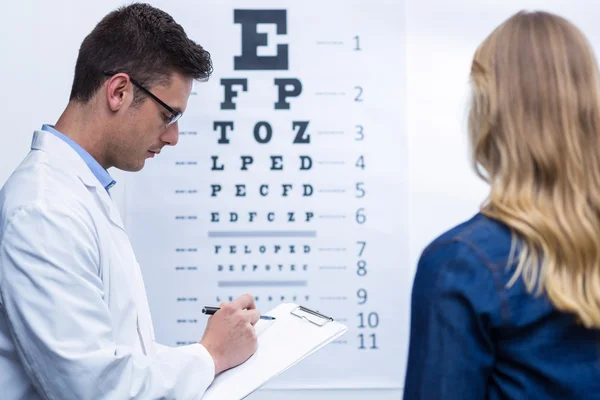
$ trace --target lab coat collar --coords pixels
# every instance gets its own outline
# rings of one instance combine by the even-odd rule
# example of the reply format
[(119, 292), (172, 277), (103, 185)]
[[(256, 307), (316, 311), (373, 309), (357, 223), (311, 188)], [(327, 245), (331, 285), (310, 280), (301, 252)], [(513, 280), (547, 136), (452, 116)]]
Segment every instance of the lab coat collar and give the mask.
[(65, 142), (50, 133), (39, 130), (34, 132), (31, 147), (32, 150), (38, 150), (46, 152), (52, 156), (54, 160), (63, 165), (66, 170), (71, 172), (76, 175), (87, 188), (93, 190), (101, 201), (105, 213), (111, 222), (123, 230), (125, 230), (123, 223), (116, 205), (108, 193), (89, 168), (81, 157)]

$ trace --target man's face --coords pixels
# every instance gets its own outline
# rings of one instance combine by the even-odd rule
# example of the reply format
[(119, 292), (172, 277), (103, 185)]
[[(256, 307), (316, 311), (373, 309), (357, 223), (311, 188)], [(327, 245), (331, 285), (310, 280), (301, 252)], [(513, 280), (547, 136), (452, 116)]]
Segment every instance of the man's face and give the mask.
[[(169, 111), (150, 96), (146, 96), (142, 104), (136, 107), (130, 108), (126, 121), (123, 121), (123, 126), (114, 130), (114, 136), (110, 148), (106, 149), (110, 159), (110, 164), (117, 168), (127, 171), (139, 171), (144, 167), (146, 158), (151, 158), (158, 154), (165, 145), (173, 146), (178, 142), (179, 130), (177, 121), (168, 127), (165, 127), (173, 115)], [(173, 73), (167, 86), (158, 84), (148, 89), (156, 96), (174, 110), (184, 112), (187, 106), (187, 102), (192, 88), (192, 78), (187, 78), (178, 73)]]

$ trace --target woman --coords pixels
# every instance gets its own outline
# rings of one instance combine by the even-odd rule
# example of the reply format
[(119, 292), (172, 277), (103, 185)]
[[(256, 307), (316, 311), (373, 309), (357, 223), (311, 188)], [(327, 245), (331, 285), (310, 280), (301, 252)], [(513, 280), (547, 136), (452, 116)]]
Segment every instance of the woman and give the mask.
[(475, 217), (440, 236), (423, 251), (413, 286), (411, 336), (404, 399), (600, 399), (600, 175), (600, 80), (593, 52), (583, 34), (564, 18), (544, 12), (520, 12), (504, 22), (477, 48), (472, 65), (472, 103), (469, 118), (469, 132), (475, 169), (490, 185), (489, 197)]

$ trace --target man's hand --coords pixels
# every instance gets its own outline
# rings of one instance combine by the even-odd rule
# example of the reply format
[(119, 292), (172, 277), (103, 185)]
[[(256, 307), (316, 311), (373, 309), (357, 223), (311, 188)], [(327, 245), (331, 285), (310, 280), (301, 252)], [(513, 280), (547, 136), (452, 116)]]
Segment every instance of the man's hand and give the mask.
[(260, 319), (260, 314), (256, 307), (252, 296), (248, 294), (236, 298), (233, 302), (222, 303), (219, 310), (209, 318), (201, 343), (210, 353), (215, 363), (215, 375), (244, 362), (256, 351), (257, 341), (254, 325)]

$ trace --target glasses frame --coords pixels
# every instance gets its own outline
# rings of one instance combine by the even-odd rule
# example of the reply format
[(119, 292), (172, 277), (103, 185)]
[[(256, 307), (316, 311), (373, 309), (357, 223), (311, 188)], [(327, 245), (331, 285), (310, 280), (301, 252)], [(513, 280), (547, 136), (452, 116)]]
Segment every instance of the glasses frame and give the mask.
[[(171, 119), (169, 121), (165, 126), (168, 127), (179, 120), (183, 114), (183, 113), (175, 110), (155, 95), (148, 89), (144, 87), (141, 83), (138, 82), (127, 73), (131, 82), (136, 86), (147, 94), (168, 111), (169, 111), (171, 115)], [(111, 77), (117, 74), (117, 73), (109, 71), (105, 71), (102, 73), (106, 76)]]

